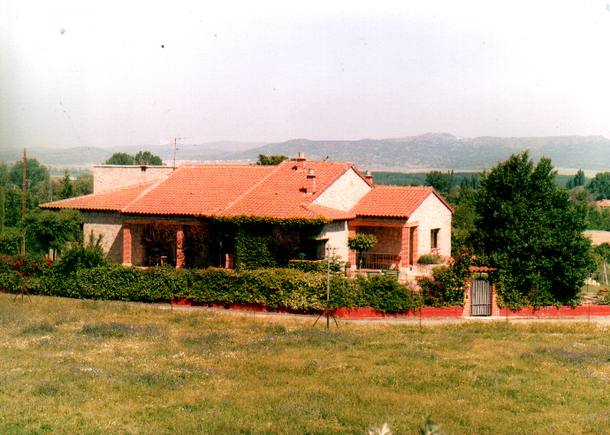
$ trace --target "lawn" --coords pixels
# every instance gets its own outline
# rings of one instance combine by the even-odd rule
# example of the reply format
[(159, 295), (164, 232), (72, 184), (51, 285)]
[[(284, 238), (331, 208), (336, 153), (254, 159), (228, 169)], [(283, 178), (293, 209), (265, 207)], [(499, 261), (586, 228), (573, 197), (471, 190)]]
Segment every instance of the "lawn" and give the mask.
[(417, 434), (429, 414), (449, 434), (610, 434), (610, 337), (605, 326), (586, 323), (541, 323), (471, 322), (419, 327), (419, 323), (386, 325), (341, 322), (327, 331), (322, 320), (313, 328), (314, 318), (274, 318), (251, 314), (237, 315), (200, 310), (172, 310), (134, 304), (36, 297), (13, 300), (12, 295), (0, 294), (0, 434), (367, 434), (367, 429), (387, 422), (394, 434)]

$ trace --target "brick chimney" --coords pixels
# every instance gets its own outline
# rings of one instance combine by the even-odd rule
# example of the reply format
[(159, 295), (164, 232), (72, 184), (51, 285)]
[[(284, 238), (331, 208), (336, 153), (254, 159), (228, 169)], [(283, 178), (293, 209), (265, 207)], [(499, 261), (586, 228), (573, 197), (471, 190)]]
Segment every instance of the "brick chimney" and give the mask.
[(373, 177), (371, 171), (367, 170), (365, 175), (365, 179), (372, 184), (373, 182)]
[(316, 190), (316, 177), (315, 172), (313, 168), (309, 168), (307, 175), (306, 190), (307, 194), (314, 194)]
[(299, 154), (296, 160), (297, 164), (297, 169), (300, 170), (304, 170), (305, 168), (305, 164), (306, 160), (304, 152), (299, 152)]

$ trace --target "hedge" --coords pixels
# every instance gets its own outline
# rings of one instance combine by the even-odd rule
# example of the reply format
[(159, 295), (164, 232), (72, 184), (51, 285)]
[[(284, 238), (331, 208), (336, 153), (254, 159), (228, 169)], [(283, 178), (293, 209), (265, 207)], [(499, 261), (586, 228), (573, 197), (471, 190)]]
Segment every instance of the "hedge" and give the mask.
[[(293, 269), (263, 269), (248, 271), (234, 271), (214, 268), (195, 270), (186, 270), (169, 267), (158, 267), (145, 270), (117, 265), (107, 265), (93, 268), (80, 270), (70, 273), (61, 273), (58, 267), (44, 268), (38, 278), (28, 280), (28, 288), (31, 294), (76, 298), (152, 302), (166, 302), (172, 299), (186, 298), (198, 303), (211, 304), (256, 304), (273, 309), (284, 309), (306, 312), (323, 310), (326, 306), (326, 274), (305, 272)], [(368, 280), (361, 277), (356, 280), (334, 275), (330, 282), (330, 305), (333, 309), (342, 307), (353, 308), (369, 306), (386, 313), (395, 313), (419, 309), (418, 300), (411, 290), (391, 277), (383, 276), (372, 277)]]

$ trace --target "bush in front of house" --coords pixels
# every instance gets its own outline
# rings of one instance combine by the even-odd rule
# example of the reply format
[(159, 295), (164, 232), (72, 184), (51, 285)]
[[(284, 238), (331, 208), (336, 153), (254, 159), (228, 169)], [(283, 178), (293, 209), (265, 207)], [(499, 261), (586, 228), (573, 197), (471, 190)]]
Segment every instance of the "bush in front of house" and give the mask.
[[(264, 269), (248, 271), (234, 271), (214, 268), (195, 270), (176, 269), (171, 267), (158, 267), (145, 270), (112, 264), (65, 273), (60, 268), (52, 267), (44, 271), (31, 292), (43, 295), (76, 298), (152, 302), (165, 302), (176, 299), (186, 298), (198, 303), (230, 305), (235, 304), (255, 304), (273, 309), (287, 309), (297, 311), (320, 311), (326, 308), (327, 274), (311, 273), (289, 269)], [(410, 289), (388, 276), (376, 276), (368, 280), (362, 277), (355, 280), (333, 275), (330, 280), (330, 309), (344, 308), (372, 307), (385, 313), (394, 313), (418, 309), (418, 300)]]

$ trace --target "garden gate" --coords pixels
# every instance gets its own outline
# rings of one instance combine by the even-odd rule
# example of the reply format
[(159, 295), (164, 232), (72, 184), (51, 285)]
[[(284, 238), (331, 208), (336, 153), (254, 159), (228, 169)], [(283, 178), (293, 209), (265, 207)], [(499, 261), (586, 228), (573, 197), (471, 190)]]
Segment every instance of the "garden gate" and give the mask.
[(471, 282), (471, 316), (489, 316), (492, 312), (492, 286), (490, 282), (482, 279), (478, 279)]

